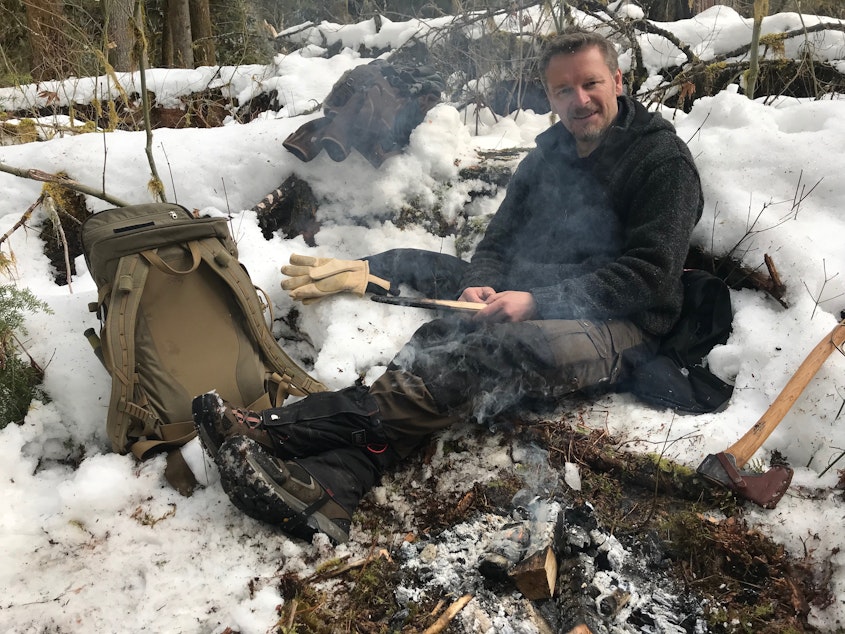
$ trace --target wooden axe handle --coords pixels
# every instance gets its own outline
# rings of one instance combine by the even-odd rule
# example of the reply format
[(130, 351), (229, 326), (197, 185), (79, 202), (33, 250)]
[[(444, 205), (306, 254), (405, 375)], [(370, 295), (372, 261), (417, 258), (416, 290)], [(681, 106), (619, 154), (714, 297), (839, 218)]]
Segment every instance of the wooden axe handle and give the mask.
[(745, 435), (724, 452), (734, 456), (738, 468), (743, 467), (778, 425), (831, 353), (845, 342), (845, 318), (823, 339), (819, 342), (802, 363), (764, 414)]

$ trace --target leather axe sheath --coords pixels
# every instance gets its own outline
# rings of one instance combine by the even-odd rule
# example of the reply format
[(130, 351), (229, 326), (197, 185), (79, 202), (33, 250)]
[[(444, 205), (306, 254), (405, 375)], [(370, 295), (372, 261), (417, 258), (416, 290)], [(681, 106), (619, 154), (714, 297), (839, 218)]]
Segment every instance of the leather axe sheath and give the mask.
[(831, 353), (845, 342), (845, 317), (815, 347), (805, 359), (761, 418), (737, 441), (723, 452), (708, 455), (698, 467), (697, 472), (711, 482), (726, 487), (738, 495), (765, 508), (774, 508), (787, 490), (793, 475), (792, 469), (785, 465), (774, 465), (765, 473), (751, 473), (741, 469), (761, 446), (778, 425)]

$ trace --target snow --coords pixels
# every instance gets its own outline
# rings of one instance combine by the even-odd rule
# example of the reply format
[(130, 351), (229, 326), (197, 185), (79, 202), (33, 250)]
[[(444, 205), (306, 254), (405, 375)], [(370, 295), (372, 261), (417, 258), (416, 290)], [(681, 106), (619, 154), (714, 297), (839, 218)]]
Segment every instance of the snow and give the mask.
[[(81, 333), (97, 321), (86, 309), (97, 293), (81, 257), (71, 287), (55, 285), (36, 231), (19, 229), (0, 248), (14, 259), (11, 278), (49, 304), (53, 313), (27, 316), (26, 350), (46, 369), (44, 387), (51, 401), (33, 403), (23, 425), (9, 425), (0, 434), (0, 588), (0, 628), (4, 631), (94, 631), (267, 632), (274, 627), (281, 598), (275, 580), (284, 572), (306, 573), (328, 557), (366, 554), (371, 538), (354, 525), (351, 542), (335, 549), (318, 536), (313, 545), (294, 541), (236, 511), (218, 485), (215, 470), (195, 441), (184, 452), (205, 486), (186, 499), (166, 486), (163, 456), (143, 463), (111, 453), (104, 429), (110, 382)], [(408, 149), (376, 169), (356, 152), (339, 164), (322, 155), (304, 164), (283, 149), (282, 141), (307, 120), (342, 72), (367, 60), (355, 52), (359, 44), (374, 48), (400, 45), (415, 33), (425, 33), (440, 21), (352, 25), (318, 25), (300, 35), (309, 46), (259, 67), (151, 71), (147, 81), (159, 104), (172, 105), (198, 85), (223, 88), (238, 104), (259, 91), (277, 89), (281, 106), (246, 125), (233, 118), (220, 129), (156, 129), (153, 147), (169, 200), (210, 214), (229, 215), (242, 260), (282, 316), (294, 306), (280, 287), (280, 268), (293, 252), (352, 259), (399, 246), (455, 253), (454, 238), (438, 238), (418, 227), (397, 228), (390, 220), (408, 200), (453, 217), (469, 202), (467, 185), (456, 180), (459, 167), (475, 162), (475, 150), (529, 147), (550, 118), (526, 111), (496, 120), (487, 112), (438, 104), (414, 132)], [(772, 255), (787, 289), (788, 309), (757, 291), (733, 291), (735, 316), (733, 336), (708, 357), (712, 371), (737, 385), (729, 407), (720, 413), (686, 417), (650, 408), (623, 394), (602, 397), (584, 420), (624, 441), (631, 451), (656, 451), (691, 467), (732, 444), (764, 413), (810, 350), (833, 329), (845, 304), (845, 179), (845, 100), (749, 99), (732, 90), (697, 100), (690, 114), (664, 110), (690, 148), (701, 172), (706, 204), (692, 241), (720, 256), (731, 252), (749, 266), (760, 266), (764, 254)], [(834, 631), (845, 623), (845, 554), (840, 549), (844, 508), (836, 466), (821, 474), (845, 449), (841, 407), (845, 398), (845, 357), (834, 351), (755, 457), (765, 465), (773, 450), (783, 454), (796, 471), (793, 486), (774, 511), (748, 507), (750, 521), (799, 556), (809, 551), (817, 562), (830, 561), (835, 602), (825, 609), (813, 608), (811, 620), (822, 631)], [(316, 352), (313, 374), (332, 388), (346, 387), (361, 375), (371, 382), (429, 313), (340, 295), (300, 309), (302, 325)], [(150, 202), (144, 132), (116, 132), (108, 134), (57, 134), (47, 142), (0, 147), (0, 162), (20, 168), (60, 171), (132, 203)], [(535, 473), (539, 492), (556, 476), (537, 464), (537, 453), (518, 447), (506, 452), (491, 434), (473, 452), (450, 454), (439, 445), (430, 465), (442, 490), (462, 490), (468, 482), (485, 482), (503, 468)], [(308, 247), (301, 238), (264, 240), (251, 207), (292, 173), (308, 181), (321, 203), (317, 247)], [(751, 23), (726, 7), (713, 7), (690, 20), (663, 24), (706, 60), (747, 43)], [(45, 104), (49, 92), (63, 105), (116, 94), (105, 78), (72, 80), (0, 90), (0, 108)], [(9, 230), (40, 193), (40, 183), (0, 173), (0, 234)], [(371, 492), (371, 500), (393, 521), (397, 535), (414, 528), (414, 506), (387, 481)], [(845, 33), (814, 34), (814, 54), (845, 66)], [(640, 42), (648, 69), (683, 54), (651, 34)], [(513, 614), (483, 614), (471, 603), (476, 623), (522, 631)], [(764, 34), (802, 27), (798, 14), (786, 13), (764, 19)], [(470, 202), (469, 212), (479, 216), (494, 212), (503, 192)], [(323, 47), (339, 41), (349, 49), (322, 59)], [(580, 481), (574, 465), (566, 467), (565, 480), (574, 488)], [(458, 525), (455, 540), (470, 540), (474, 527)], [(123, 78), (130, 93), (140, 84), (135, 76)], [(309, 350), (294, 345), (288, 352), (304, 356)], [(110, 205), (88, 198), (98, 212)], [(466, 631), (486, 631), (466, 620)], [(804, 15), (808, 27), (818, 18)], [(444, 565), (444, 574), (461, 574)]]

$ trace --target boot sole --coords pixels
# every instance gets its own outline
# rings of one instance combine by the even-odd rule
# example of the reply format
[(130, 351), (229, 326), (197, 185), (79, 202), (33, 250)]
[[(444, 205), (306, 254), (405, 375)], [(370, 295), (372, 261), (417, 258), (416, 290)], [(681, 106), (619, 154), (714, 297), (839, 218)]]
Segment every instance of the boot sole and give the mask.
[(211, 419), (211, 412), (216, 412), (220, 405), (217, 395), (206, 393), (194, 399), (192, 403), (192, 415), (197, 433), (204, 448), (211, 458), (216, 461), (219, 449), (223, 442), (213, 430), (215, 421)]
[(250, 517), (278, 526), (288, 535), (310, 542), (317, 532), (325, 533), (334, 545), (348, 542), (348, 534), (332, 520), (317, 510), (305, 518), (302, 513), (310, 505), (295, 497), (279, 485), (277, 481), (284, 482), (288, 477), (257, 442), (247, 437), (232, 437), (224, 442), (218, 451), (216, 460), (223, 488), (235, 506)]

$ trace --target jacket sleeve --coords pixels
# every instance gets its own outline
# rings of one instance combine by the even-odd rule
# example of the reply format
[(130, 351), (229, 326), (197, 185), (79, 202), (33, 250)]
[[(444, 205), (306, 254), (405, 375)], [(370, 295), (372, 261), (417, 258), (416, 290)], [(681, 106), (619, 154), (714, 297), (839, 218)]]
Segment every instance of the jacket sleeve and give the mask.
[(582, 274), (571, 276), (572, 270), (562, 270), (554, 265), (548, 265), (542, 277), (550, 283), (531, 288), (541, 318), (582, 319), (626, 318), (666, 303), (666, 298), (677, 293), (692, 230), (700, 215), (703, 202), (698, 172), (690, 160), (681, 153), (666, 157), (631, 178), (629, 186), (621, 190), (629, 200), (624, 227), (623, 246), (619, 257)]

